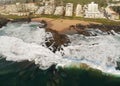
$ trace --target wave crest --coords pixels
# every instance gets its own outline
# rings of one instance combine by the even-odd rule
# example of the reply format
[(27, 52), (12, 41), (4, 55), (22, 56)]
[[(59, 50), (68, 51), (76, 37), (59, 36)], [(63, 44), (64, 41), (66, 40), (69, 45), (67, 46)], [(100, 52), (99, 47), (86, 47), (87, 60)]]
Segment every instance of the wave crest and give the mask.
[(45, 28), (37, 28), (38, 23), (31, 23), (27, 24), (9, 24), (5, 27), (3, 27), (0, 31), (0, 54), (6, 57), (6, 60), (15, 61), (21, 61), (25, 60), (34, 61), (36, 65), (37, 63), (41, 69), (46, 69), (50, 67), (50, 66), (54, 64), (63, 65), (75, 63), (85, 63), (92, 67), (99, 69), (105, 72), (114, 73), (119, 73), (120, 75), (120, 71), (116, 70), (117, 64), (117, 62), (120, 58), (120, 35), (116, 33), (113, 34), (115, 35), (105, 35), (91, 36), (75, 35), (68, 36), (71, 42), (68, 46), (64, 46), (63, 49), (54, 53), (51, 51), (45, 46), (43, 46), (47, 40), (44, 39), (49, 38), (47, 39), (52, 38), (52, 34), (47, 32), (47, 34), (44, 29)]

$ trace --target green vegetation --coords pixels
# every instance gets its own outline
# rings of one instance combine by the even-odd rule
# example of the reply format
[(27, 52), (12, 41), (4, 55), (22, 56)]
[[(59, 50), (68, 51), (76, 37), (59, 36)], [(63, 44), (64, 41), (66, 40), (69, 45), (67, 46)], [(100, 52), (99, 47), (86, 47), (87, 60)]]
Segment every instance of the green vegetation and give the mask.
[(109, 3), (114, 3), (115, 4), (120, 3), (120, 1), (117, 1), (109, 0)]
[(11, 20), (14, 19), (12, 20), (16, 19), (27, 18), (29, 16), (23, 16), (11, 15), (0, 15), (1, 17), (6, 18)]
[[(106, 6), (107, 4), (106, 0), (56, 0), (56, 2), (58, 5), (63, 4), (70, 3), (74, 3), (75, 5), (79, 3), (79, 4), (84, 5), (94, 1), (95, 2), (99, 4), (101, 6)], [(14, 0), (8, 1), (6, 0), (5, 3), (8, 4), (19, 2), (25, 3), (34, 2), (41, 2), (43, 0)], [(2, 2), (1, 1), (1, 3), (2, 3)]]
[(111, 7), (115, 12), (119, 14), (119, 20), (120, 18), (120, 6), (111, 6)]
[(16, 19), (27, 18), (31, 17), (29, 18), (39, 18), (43, 17), (57, 19), (65, 19), (78, 20), (87, 21), (92, 22), (96, 22), (101, 23), (105, 25), (120, 25), (120, 22), (110, 20), (106, 19), (98, 18), (99, 19), (90, 18), (76, 17), (74, 16), (70, 17), (62, 16), (48, 15), (37, 15), (23, 16), (19, 16), (9, 15), (5, 15), (7, 16), (2, 16), (2, 17), (10, 19), (14, 19), (12, 20)]
[(108, 3), (104, 0), (61, 0), (65, 3), (70, 3), (68, 2), (76, 4), (78, 3), (82, 5), (83, 5), (87, 4), (91, 2), (95, 2), (99, 4), (101, 6), (106, 6), (107, 4)]
[[(105, 25), (120, 25), (120, 22), (110, 20), (101, 18), (95, 18), (97, 19), (93, 18), (89, 18), (77, 17), (74, 16), (70, 17), (62, 16), (48, 15), (42, 15), (38, 17), (44, 17), (58, 19), (62, 19), (60, 18), (65, 19), (78, 20), (87, 21), (92, 22), (96, 22), (101, 23)], [(37, 17), (37, 16), (36, 15), (36, 17)]]
[(119, 13), (120, 16), (120, 6), (113, 6), (111, 7), (115, 12)]

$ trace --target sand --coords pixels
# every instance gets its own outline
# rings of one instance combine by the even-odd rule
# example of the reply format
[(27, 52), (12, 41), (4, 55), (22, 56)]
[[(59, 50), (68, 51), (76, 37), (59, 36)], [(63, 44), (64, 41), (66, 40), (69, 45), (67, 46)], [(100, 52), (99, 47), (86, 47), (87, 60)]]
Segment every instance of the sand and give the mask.
[(63, 19), (59, 19), (45, 18), (33, 18), (32, 21), (37, 21), (38, 22), (42, 20), (45, 20), (47, 23), (49, 28), (50, 28), (59, 32), (63, 32), (67, 30), (68, 30), (71, 25), (82, 24), (83, 25), (87, 25), (91, 23), (95, 24), (99, 24), (96, 22), (92, 22), (77, 20)]

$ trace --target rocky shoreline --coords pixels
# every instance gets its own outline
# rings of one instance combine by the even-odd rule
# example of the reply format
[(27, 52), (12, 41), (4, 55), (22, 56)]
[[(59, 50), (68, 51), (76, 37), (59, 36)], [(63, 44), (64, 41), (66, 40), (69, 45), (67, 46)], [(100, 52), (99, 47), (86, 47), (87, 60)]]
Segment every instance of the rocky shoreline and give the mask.
[(0, 27), (1, 29), (3, 25), (4, 26), (10, 21), (8, 19), (0, 17)]
[(2, 17), (0, 17), (0, 28), (1, 28), (7, 24), (9, 22), (31, 22), (31, 18), (27, 17), (29, 18), (21, 18), (13, 19), (9, 19)]
[[(76, 20), (78, 21), (74, 20), (65, 20), (67, 19), (63, 20), (65, 19), (57, 20), (53, 19), (43, 18), (38, 19), (38, 21), (35, 20), (28, 17), (26, 18), (12, 19), (12, 20), (0, 17), (0, 29), (3, 25), (4, 26), (9, 22), (31, 22), (31, 21), (35, 22), (33, 21), (38, 22), (42, 22), (44, 24), (43, 26), (44, 28), (50, 28), (52, 30), (58, 32), (56, 33), (65, 34), (76, 34), (74, 33), (79, 34), (81, 34), (86, 36), (90, 36), (91, 35), (90, 30), (99, 30), (103, 32), (107, 32), (108, 34), (112, 34), (111, 30), (112, 32), (112, 30), (118, 33), (120, 32), (120, 25), (107, 25), (95, 22), (88, 22), (82, 21)], [(93, 34), (94, 36), (97, 34)], [(47, 27), (46, 26), (47, 24)], [(44, 26), (45, 25), (45, 27)]]
[[(117, 33), (119, 33), (120, 31), (120, 25), (118, 24), (112, 25), (108, 24), (104, 24), (96, 22), (84, 21), (76, 20), (62, 19), (58, 19), (44, 18), (34, 18), (36, 19), (32, 19), (32, 21), (38, 22), (42, 22), (40, 21), (42, 20), (46, 21), (48, 28), (52, 28), (50, 29), (57, 31), (58, 33), (65, 34), (81, 34), (86, 36), (90, 36), (91, 35), (90, 31), (93, 30), (91, 31), (95, 30), (95, 31), (99, 30), (101, 31), (100, 33), (114, 34), (111, 32), (114, 31)], [(96, 35), (95, 33), (94, 36)]]
[[(81, 34), (86, 36), (89, 36), (92, 35), (92, 36), (96, 36), (98, 32), (99, 34), (103, 34), (106, 33), (106, 34), (114, 34), (114, 32), (119, 33), (120, 32), (120, 25), (89, 24), (89, 25), (76, 24), (76, 25), (72, 25), (69, 27), (69, 31), (67, 32), (74, 31), (75, 32), (76, 31), (77, 34)], [(91, 34), (91, 32), (90, 31), (93, 31), (93, 30), (96, 31), (96, 34)], [(113, 32), (113, 31), (115, 31)]]

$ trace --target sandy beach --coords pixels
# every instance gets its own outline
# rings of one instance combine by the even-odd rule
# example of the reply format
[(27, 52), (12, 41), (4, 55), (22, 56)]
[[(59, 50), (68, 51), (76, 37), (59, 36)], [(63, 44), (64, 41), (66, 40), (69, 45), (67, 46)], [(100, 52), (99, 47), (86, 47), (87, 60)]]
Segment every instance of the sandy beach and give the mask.
[(63, 32), (67, 30), (68, 30), (71, 25), (82, 24), (83, 25), (87, 25), (91, 23), (95, 24), (99, 24), (96, 22), (91, 22), (78, 20), (74, 20), (64, 19), (59, 19), (45, 18), (33, 18), (32, 21), (37, 21), (38, 22), (42, 20), (45, 20), (47, 23), (49, 28), (50, 28), (59, 32)]

